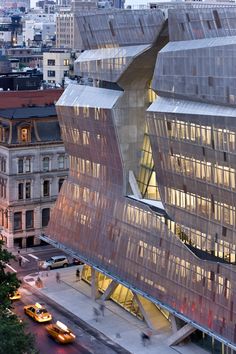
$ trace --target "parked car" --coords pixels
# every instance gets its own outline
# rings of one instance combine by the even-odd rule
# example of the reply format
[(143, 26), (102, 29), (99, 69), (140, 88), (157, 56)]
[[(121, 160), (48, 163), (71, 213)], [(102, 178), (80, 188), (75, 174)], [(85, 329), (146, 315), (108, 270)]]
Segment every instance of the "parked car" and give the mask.
[(60, 256), (54, 256), (49, 259), (45, 261), (40, 262), (40, 267), (43, 269), (48, 270), (56, 268), (65, 267), (67, 267), (69, 265), (69, 261), (67, 257), (63, 255), (58, 255)]

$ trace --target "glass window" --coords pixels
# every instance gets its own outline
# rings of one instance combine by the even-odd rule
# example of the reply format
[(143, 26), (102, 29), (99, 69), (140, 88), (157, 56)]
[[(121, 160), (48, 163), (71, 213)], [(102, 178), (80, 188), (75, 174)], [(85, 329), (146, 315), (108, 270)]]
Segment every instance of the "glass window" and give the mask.
[(14, 230), (21, 230), (22, 228), (22, 212), (15, 212), (14, 215)]
[(27, 210), (26, 212), (25, 221), (26, 225), (26, 229), (32, 229), (34, 226), (34, 211), (32, 210)]
[(25, 197), (26, 199), (30, 199), (31, 197), (31, 183), (30, 182), (26, 182), (25, 187)]
[(53, 70), (48, 70), (48, 77), (55, 77), (55, 71)]
[(1, 125), (0, 127), (0, 140), (1, 142), (5, 142), (5, 130)]
[(68, 66), (69, 64), (69, 59), (64, 59), (64, 66)]
[(46, 227), (48, 224), (50, 217), (50, 208), (44, 208), (42, 211), (42, 227)]
[(50, 184), (49, 180), (45, 180), (43, 183), (43, 196), (49, 196), (50, 194)]
[(64, 169), (65, 167), (65, 157), (62, 155), (58, 157), (58, 168), (60, 169)]
[(25, 161), (25, 171), (26, 173), (31, 172), (31, 158), (26, 158)]
[(20, 129), (20, 138), (21, 142), (29, 142), (31, 141), (30, 134), (30, 128), (28, 127), (24, 127)]
[(18, 199), (21, 200), (22, 200), (24, 196), (23, 197), (23, 192), (24, 184), (23, 183), (19, 183), (18, 186)]
[(49, 165), (50, 161), (49, 157), (44, 157), (43, 160), (43, 171), (49, 171)]
[(21, 159), (18, 159), (18, 173), (23, 173), (23, 165), (24, 161), (23, 158), (19, 158)]
[(6, 172), (6, 160), (7, 159), (3, 158), (1, 160), (1, 170), (2, 172)]
[(55, 60), (53, 59), (48, 59), (47, 64), (49, 66), (55, 66)]
[(64, 180), (64, 178), (60, 178), (58, 182), (58, 192), (60, 192), (60, 190), (63, 184)]

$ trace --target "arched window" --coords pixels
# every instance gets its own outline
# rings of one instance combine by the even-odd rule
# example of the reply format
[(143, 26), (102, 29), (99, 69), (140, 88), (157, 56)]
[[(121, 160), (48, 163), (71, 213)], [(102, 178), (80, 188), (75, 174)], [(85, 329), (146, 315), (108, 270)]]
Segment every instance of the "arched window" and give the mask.
[(30, 126), (21, 126), (19, 130), (19, 141), (23, 143), (31, 142), (31, 135)]

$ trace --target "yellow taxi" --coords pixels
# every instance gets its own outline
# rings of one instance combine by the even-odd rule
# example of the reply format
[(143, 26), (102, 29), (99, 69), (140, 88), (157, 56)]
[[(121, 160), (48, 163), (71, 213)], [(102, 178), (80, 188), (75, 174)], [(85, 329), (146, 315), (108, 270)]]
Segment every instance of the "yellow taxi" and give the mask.
[(66, 325), (59, 321), (55, 322), (57, 323), (51, 324), (46, 326), (46, 329), (48, 333), (52, 338), (58, 342), (63, 344), (70, 343), (74, 341), (76, 337)]
[(37, 303), (35, 303), (37, 304), (24, 306), (24, 313), (31, 317), (36, 321), (39, 322), (44, 322), (51, 321), (52, 317), (51, 315), (41, 304)]
[(14, 291), (10, 296), (9, 295), (10, 300), (16, 300), (21, 298), (21, 294), (20, 294), (19, 290)]

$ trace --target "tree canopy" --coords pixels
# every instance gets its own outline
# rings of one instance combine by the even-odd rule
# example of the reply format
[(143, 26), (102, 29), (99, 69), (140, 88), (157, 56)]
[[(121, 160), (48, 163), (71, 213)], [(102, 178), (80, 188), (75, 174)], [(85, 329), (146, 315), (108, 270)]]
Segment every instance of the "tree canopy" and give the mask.
[(8, 310), (13, 306), (11, 304), (10, 295), (14, 293), (20, 286), (20, 281), (17, 277), (15, 273), (11, 273), (6, 271), (6, 263), (15, 258), (11, 253), (4, 249), (4, 243), (0, 239), (0, 340), (1, 338), (0, 347), (0, 354), (29, 354), (38, 353), (35, 349), (34, 339), (33, 335), (27, 332), (27, 327), (15, 314)]

